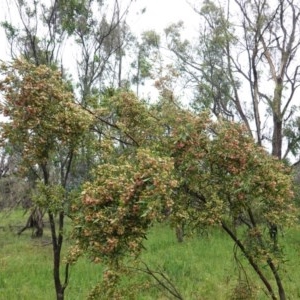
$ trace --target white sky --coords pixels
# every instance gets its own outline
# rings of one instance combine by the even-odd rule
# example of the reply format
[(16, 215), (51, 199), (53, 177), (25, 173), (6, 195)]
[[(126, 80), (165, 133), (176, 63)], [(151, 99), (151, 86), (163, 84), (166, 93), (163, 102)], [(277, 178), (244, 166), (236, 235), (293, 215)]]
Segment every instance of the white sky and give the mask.
[[(134, 0), (129, 9), (129, 13), (126, 19), (134, 35), (138, 36), (138, 35), (147, 30), (154, 30), (161, 34), (163, 34), (164, 29), (173, 23), (180, 21), (184, 21), (184, 33), (187, 39), (191, 38), (197, 30), (198, 26), (198, 19), (197, 14), (193, 11), (192, 7), (188, 4), (188, 0)], [(8, 3), (12, 3), (16, 0), (0, 0), (0, 22), (3, 22), (7, 18), (14, 20), (14, 14), (16, 14), (16, 19), (19, 19), (18, 12), (13, 9), (8, 13), (7, 6), (8, 8)], [(8, 45), (6, 41), (4, 30), (0, 26), (0, 60), (6, 60), (10, 58)], [(143, 96), (147, 98), (151, 95), (155, 97), (157, 96), (157, 91), (152, 88), (153, 83), (149, 82), (142, 90), (140, 96)], [(73, 62), (77, 55), (76, 52), (76, 48), (69, 44), (70, 47), (67, 46), (64, 51), (66, 55), (70, 57), (70, 65), (73, 65)], [(121, 10), (125, 8), (129, 0), (120, 0), (121, 4)], [(64, 61), (64, 65), (68, 68), (68, 61)], [(43, 0), (47, 3), (53, 2), (53, 0)], [(142, 8), (146, 8), (145, 12), (141, 14)], [(15, 5), (10, 5), (11, 9)]]
[[(138, 36), (138, 35), (147, 30), (154, 30), (162, 34), (164, 29), (173, 23), (180, 21), (184, 22), (185, 33), (187, 38), (192, 37), (198, 26), (197, 14), (193, 11), (192, 7), (188, 4), (188, 0), (136, 0), (130, 5), (129, 13), (126, 19), (134, 35)], [(13, 9), (8, 13), (8, 3), (13, 3), (15, 0), (0, 0), (0, 22), (3, 22), (7, 18), (14, 20), (14, 14), (16, 14), (16, 19), (19, 19), (18, 12)], [(6, 60), (10, 58), (8, 45), (6, 41), (4, 30), (0, 26), (0, 60)], [(67, 56), (72, 57), (70, 61), (71, 65), (73, 65), (73, 61), (77, 55), (75, 50), (72, 46), (67, 51)], [(125, 8), (126, 4), (129, 0), (121, 0), (121, 10)], [(146, 11), (141, 15), (141, 10), (146, 7)], [(65, 67), (68, 67), (68, 61), (65, 62)], [(46, 2), (51, 2), (54, 0), (43, 0)], [(14, 5), (9, 6), (14, 8)], [(150, 92), (146, 92), (147, 95)]]
[(142, 15), (138, 16), (134, 15), (134, 11), (131, 13), (128, 20), (133, 30), (137, 33), (145, 31), (145, 30), (154, 29), (160, 32), (172, 23), (176, 22), (180, 20), (184, 21), (186, 29), (189, 31), (192, 31), (196, 29), (198, 25), (197, 22), (197, 16), (196, 14), (186, 0), (137, 0), (133, 5), (133, 9), (140, 8), (146, 8), (146, 12)]
[[(164, 28), (177, 21), (181, 20), (185, 23), (186, 34), (189, 35), (197, 29), (198, 25), (196, 12), (195, 14), (186, 0), (136, 0), (131, 6), (127, 20), (133, 32), (137, 35), (143, 31), (153, 29), (162, 34)], [(5, 42), (5, 37), (4, 30), (0, 27), (0, 59), (5, 60), (9, 51)], [(11, 0), (0, 0), (0, 22), (3, 22), (7, 16), (4, 12), (7, 12), (7, 4)], [(146, 12), (143, 14), (138, 14), (142, 8), (146, 8)], [(11, 16), (13, 19), (13, 12)]]

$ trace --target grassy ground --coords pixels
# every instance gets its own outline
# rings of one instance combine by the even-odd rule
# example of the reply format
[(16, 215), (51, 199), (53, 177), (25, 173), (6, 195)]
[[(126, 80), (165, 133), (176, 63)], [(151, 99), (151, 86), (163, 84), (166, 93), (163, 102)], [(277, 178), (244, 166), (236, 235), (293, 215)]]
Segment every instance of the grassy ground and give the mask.
[[(188, 300), (197, 299), (217, 300), (232, 299), (234, 290), (237, 286), (238, 273), (233, 257), (233, 244), (221, 231), (215, 230), (207, 235), (200, 236), (196, 239), (188, 239), (182, 244), (177, 243), (175, 236), (169, 228), (155, 225), (149, 236), (142, 259), (151, 269), (164, 272), (176, 286), (184, 298)], [(27, 216), (20, 211), (10, 214), (0, 213), (0, 300), (27, 300), (31, 299), (42, 300), (55, 299), (52, 275), (52, 252), (49, 231), (45, 230), (44, 237), (40, 240), (32, 239), (30, 230), (26, 231), (20, 236), (15, 235), (19, 225), (25, 224)], [(287, 261), (283, 269), (279, 271), (283, 274), (285, 287), (289, 299), (300, 299), (300, 271), (299, 266), (300, 244), (300, 230), (293, 229), (285, 233), (284, 241), (286, 241), (285, 251), (287, 255)], [(101, 278), (101, 265), (94, 265), (84, 258), (71, 268), (70, 281), (66, 291), (66, 299), (73, 300), (85, 299), (92, 288)], [(123, 282), (125, 290), (134, 291), (128, 299), (148, 300), (153, 299), (173, 299), (153, 281), (139, 289), (138, 287), (149, 278), (141, 272), (133, 272), (131, 276)], [(267, 299), (260, 283), (255, 275), (245, 264), (248, 271), (250, 281), (255, 291), (254, 299)], [(239, 295), (244, 291), (242, 285)]]
[[(27, 230), (19, 236), (16, 233), (21, 225), (25, 225), (28, 215), (24, 216), (22, 211), (18, 211), (11, 214), (0, 214), (0, 300), (27, 300), (31, 299), (42, 300), (55, 299), (54, 285), (52, 274), (52, 248), (49, 229), (45, 230), (44, 235), (42, 239), (31, 239), (31, 230)], [(76, 265), (71, 267), (70, 274), (70, 284), (66, 291), (66, 299), (75, 300), (80, 300), (85, 299), (89, 291), (101, 277), (101, 271), (99, 266), (93, 265), (86, 260), (82, 259)], [(64, 249), (63, 253), (66, 253), (66, 249)]]

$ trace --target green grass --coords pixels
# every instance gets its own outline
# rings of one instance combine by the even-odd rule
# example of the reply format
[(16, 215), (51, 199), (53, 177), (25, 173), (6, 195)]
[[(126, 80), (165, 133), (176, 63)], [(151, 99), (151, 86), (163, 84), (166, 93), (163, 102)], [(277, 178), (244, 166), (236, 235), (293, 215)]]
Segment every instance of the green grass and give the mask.
[[(24, 216), (21, 211), (16, 211), (11, 214), (5, 213), (0, 213), (0, 245), (0, 300), (27, 300), (31, 299), (42, 300), (55, 299), (55, 295), (52, 271), (52, 248), (49, 229), (45, 230), (44, 235), (42, 239), (31, 239), (31, 230), (27, 230), (19, 236), (16, 233), (20, 227), (26, 223), (27, 215)], [(78, 263), (70, 268), (70, 284), (66, 290), (66, 299), (75, 300), (81, 300), (86, 298), (89, 292), (101, 277), (101, 269), (99, 265), (92, 265), (85, 259), (81, 259)], [(66, 249), (64, 249), (63, 253), (66, 253)]]
[[(232, 295), (237, 283), (238, 274), (235, 262), (233, 258), (233, 244), (222, 231), (215, 229), (206, 235), (191, 239), (186, 239), (184, 243), (179, 244), (176, 240), (174, 232), (166, 226), (158, 225), (153, 227), (145, 244), (146, 248), (141, 258), (152, 270), (161, 271), (168, 276), (185, 299), (189, 300), (198, 299), (206, 300), (214, 299), (219, 300), (232, 299)], [(52, 271), (52, 251), (49, 230), (46, 229), (43, 239), (31, 239), (31, 231), (27, 230), (20, 236), (15, 235), (19, 226), (25, 224), (27, 216), (20, 211), (16, 211), (11, 214), (0, 213), (0, 300), (27, 300), (31, 299), (42, 300), (55, 299)], [(299, 266), (300, 244), (300, 231), (296, 228), (290, 230), (285, 233), (284, 241), (286, 245), (284, 249), (288, 260), (280, 271), (284, 279), (284, 284), (288, 299), (300, 299), (300, 270)], [(76, 265), (71, 267), (69, 285), (66, 290), (65, 299), (74, 300), (86, 299), (89, 292), (101, 278), (102, 274), (101, 265), (94, 265), (85, 258), (81, 258)], [(131, 275), (123, 280), (124, 295), (131, 295), (124, 299), (148, 300), (153, 299), (172, 299), (168, 293), (142, 272), (133, 271)], [(250, 282), (256, 292), (254, 299), (267, 299), (262, 285), (245, 261), (241, 258), (247, 271)], [(68, 244), (66, 240), (65, 254)], [(139, 267), (143, 267), (142, 263)]]
[[(152, 269), (157, 269), (164, 270), (170, 278), (180, 290), (185, 299), (215, 299), (214, 295), (221, 293), (228, 280), (227, 276), (229, 271), (233, 268), (232, 259), (232, 244), (230, 240), (224, 239), (224, 236), (218, 231), (214, 232), (214, 236), (200, 236), (197, 240), (193, 239), (188, 239), (183, 243), (178, 244), (174, 234), (165, 228), (156, 227), (150, 235), (148, 243), (146, 243), (147, 250), (142, 257)], [(156, 237), (160, 237), (158, 241)]]

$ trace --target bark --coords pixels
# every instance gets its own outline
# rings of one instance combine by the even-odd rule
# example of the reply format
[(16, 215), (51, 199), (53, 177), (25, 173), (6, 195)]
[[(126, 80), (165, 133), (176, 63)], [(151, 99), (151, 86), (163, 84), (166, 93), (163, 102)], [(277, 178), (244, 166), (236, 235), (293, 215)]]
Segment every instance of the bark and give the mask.
[[(263, 283), (267, 289), (270, 296), (273, 300), (277, 300), (277, 298), (271, 285), (267, 278), (265, 277), (260, 268), (255, 262), (251, 255), (247, 252), (243, 244), (242, 243), (234, 233), (226, 224), (227, 223), (223, 222), (221, 224), (226, 233), (227, 233), (236, 244), (245, 256), (252, 267)], [(284, 300), (286, 298), (280, 298), (280, 300)]]
[(65, 282), (63, 285), (60, 278), (60, 268), (61, 254), (61, 250), (63, 242), (63, 237), (62, 232), (64, 221), (64, 214), (62, 211), (59, 215), (59, 228), (58, 233), (57, 235), (56, 228), (56, 227), (54, 215), (51, 211), (48, 211), (51, 232), (53, 251), (53, 274), (56, 293), (57, 300), (63, 300), (64, 298), (64, 292), (68, 282), (68, 266), (66, 267)]
[(278, 288), (278, 292), (280, 300), (286, 300), (286, 296), (285, 293), (280, 276), (279, 276), (277, 268), (276, 268), (271, 260), (268, 260), (268, 264), (273, 274), (276, 281), (277, 286)]
[[(64, 216), (64, 211), (59, 212), (59, 216), (58, 231), (55, 223), (55, 217), (53, 212), (49, 208), (48, 214), (50, 226), (52, 242), (53, 252), (53, 275), (56, 294), (57, 300), (64, 300), (64, 292), (68, 282), (68, 266), (66, 269), (65, 279), (65, 283), (63, 285), (60, 278), (61, 250), (63, 242), (63, 238)], [(49, 184), (49, 172), (45, 164), (42, 167), (44, 178), (44, 184), (47, 185)], [(69, 175), (70, 166), (72, 158), (72, 154), (70, 158), (69, 158), (67, 170), (64, 178), (61, 179), (63, 184), (66, 184), (68, 173)]]
[(272, 148), (272, 154), (280, 159), (282, 158), (282, 140), (283, 136), (282, 129), (283, 126), (281, 108), (281, 104), (283, 85), (282, 80), (281, 78), (277, 78), (276, 87), (274, 92), (273, 109), (273, 127)]
[(177, 240), (180, 244), (181, 243), (184, 241), (184, 225), (182, 224), (178, 224), (175, 229)]
[[(19, 235), (27, 229), (31, 228), (33, 229), (32, 236), (32, 237), (36, 237), (39, 238), (43, 236), (43, 229), (44, 225), (43, 220), (43, 215), (42, 211), (39, 207), (35, 207), (30, 214), (30, 216), (29, 216), (25, 226), (20, 230), (18, 231), (18, 235)], [(35, 232), (34, 230), (35, 228)]]

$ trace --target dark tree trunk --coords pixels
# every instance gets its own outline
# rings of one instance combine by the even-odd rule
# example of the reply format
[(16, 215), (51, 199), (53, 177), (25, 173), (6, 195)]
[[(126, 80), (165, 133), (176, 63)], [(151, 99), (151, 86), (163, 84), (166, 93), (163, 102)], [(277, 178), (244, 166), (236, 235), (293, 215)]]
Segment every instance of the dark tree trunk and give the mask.
[(31, 228), (33, 229), (32, 236), (32, 237), (36, 237), (39, 238), (43, 236), (43, 229), (44, 225), (43, 220), (43, 215), (42, 211), (39, 207), (35, 207), (30, 214), (30, 216), (29, 216), (25, 226), (20, 230), (18, 231), (18, 235), (19, 235), (27, 229)]
[[(269, 281), (262, 272), (261, 268), (256, 264), (253, 258), (246, 250), (243, 244), (242, 243), (234, 233), (225, 223), (226, 222), (222, 222), (222, 227), (225, 231), (231, 238), (236, 244), (245, 256), (248, 261), (256, 273), (264, 284), (267, 289), (270, 296), (272, 300), (277, 300), (277, 298)], [(281, 300), (285, 300), (285, 298), (280, 298)]]
[(273, 130), (272, 147), (272, 155), (280, 159), (282, 158), (282, 122), (281, 117), (278, 117), (275, 113), (273, 119), (274, 126)]
[(68, 282), (68, 264), (66, 267), (65, 279), (65, 283), (63, 285), (60, 278), (60, 267), (61, 255), (61, 251), (63, 240), (63, 236), (62, 232), (64, 220), (64, 214), (62, 211), (59, 215), (59, 219), (58, 230), (56, 230), (55, 218), (54, 217), (53, 213), (49, 211), (48, 213), (50, 224), (52, 241), (53, 249), (53, 274), (56, 293), (57, 300), (63, 300), (64, 298), (64, 292)]
[(180, 224), (176, 225), (176, 229), (175, 227), (177, 240), (179, 243), (182, 243), (184, 239), (184, 226), (183, 224)]

